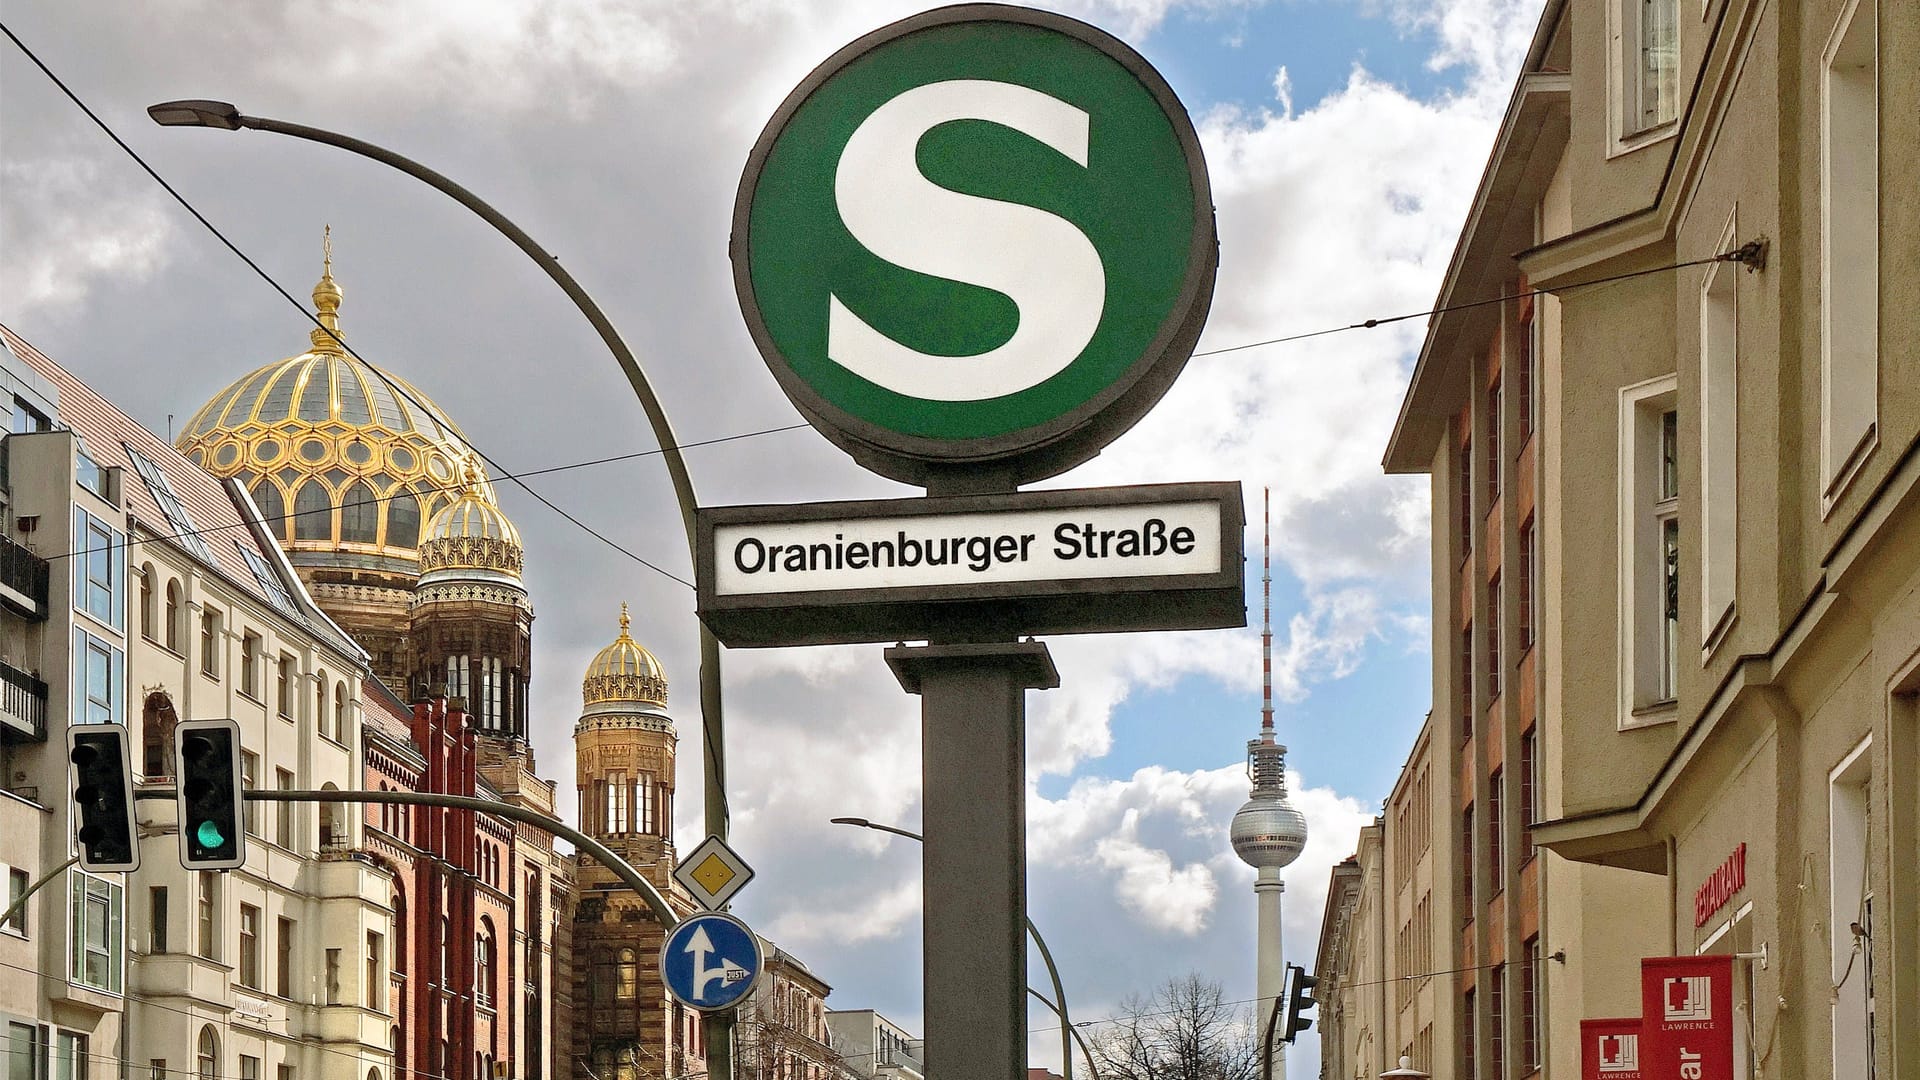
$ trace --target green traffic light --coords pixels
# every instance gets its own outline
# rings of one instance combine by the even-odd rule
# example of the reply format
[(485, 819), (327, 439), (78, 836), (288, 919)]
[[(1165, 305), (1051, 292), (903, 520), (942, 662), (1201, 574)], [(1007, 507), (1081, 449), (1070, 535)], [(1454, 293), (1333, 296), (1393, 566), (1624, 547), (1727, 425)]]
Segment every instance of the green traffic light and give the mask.
[(198, 826), (195, 833), (196, 838), (202, 847), (208, 849), (214, 849), (223, 846), (226, 839), (215, 822), (207, 821)]

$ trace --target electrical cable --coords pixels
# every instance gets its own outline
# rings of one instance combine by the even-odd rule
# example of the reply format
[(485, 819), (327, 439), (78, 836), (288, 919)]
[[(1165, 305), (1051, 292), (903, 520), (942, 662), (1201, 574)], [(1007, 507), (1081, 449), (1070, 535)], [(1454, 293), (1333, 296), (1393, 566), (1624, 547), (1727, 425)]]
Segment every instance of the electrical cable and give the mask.
[[(281, 285), (202, 214), (133, 149), (70, 88), (3, 22), (0, 29), (56, 87), (158, 184), (263, 281), (324, 332), (348, 355), (365, 366), (395, 393), (426, 414), (437, 417), (439, 411), (428, 407), (401, 384), (364, 358)], [(613, 540), (570, 513), (524, 482), (516, 480), (518, 486), (544, 505), (601, 542), (653, 571), (690, 588), (693, 584)], [(513, 474), (471, 440), (463, 438), (465, 446), (495, 471), (510, 478)]]

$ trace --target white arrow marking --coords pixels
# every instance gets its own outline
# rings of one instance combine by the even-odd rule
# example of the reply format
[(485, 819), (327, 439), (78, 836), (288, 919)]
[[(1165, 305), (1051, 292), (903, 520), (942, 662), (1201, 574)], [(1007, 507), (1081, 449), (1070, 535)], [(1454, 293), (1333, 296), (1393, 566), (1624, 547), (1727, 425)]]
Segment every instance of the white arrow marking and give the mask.
[(706, 997), (706, 986), (710, 981), (721, 980), (723, 987), (730, 982), (726, 978), (726, 970), (730, 965), (723, 958), (718, 966), (707, 967), (707, 956), (715, 949), (703, 925), (697, 926), (683, 951), (694, 955), (692, 996), (697, 1001), (704, 1001)]

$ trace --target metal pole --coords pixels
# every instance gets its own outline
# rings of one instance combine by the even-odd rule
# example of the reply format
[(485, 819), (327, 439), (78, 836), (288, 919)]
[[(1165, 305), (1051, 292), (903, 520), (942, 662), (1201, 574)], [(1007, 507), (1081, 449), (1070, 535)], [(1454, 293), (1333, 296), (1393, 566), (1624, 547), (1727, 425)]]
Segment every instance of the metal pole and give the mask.
[(946, 1080), (1003, 1080), (1023, 1074), (1026, 1066), (1025, 949), (1024, 694), (1027, 689), (1058, 686), (1058, 675), (1044, 644), (1032, 641), (891, 647), (884, 655), (906, 691), (922, 697), (923, 799), (927, 829), (923, 855), (923, 952), (928, 1069)]
[[(330, 803), (339, 802), (417, 805), (466, 810), (495, 815), (539, 827), (566, 839), (607, 866), (622, 882), (639, 893), (665, 928), (670, 931), (680, 920), (657, 889), (626, 860), (596, 840), (552, 816), (527, 807), (476, 797), (397, 791), (316, 790), (249, 790), (242, 792), (245, 801)], [(174, 788), (148, 788), (135, 791), (135, 799), (175, 799)]]
[[(555, 282), (588, 320), (621, 367), (646, 414), (662, 456), (683, 521), (690, 556), (697, 567), (696, 495), (671, 425), (638, 360), (606, 315), (559, 261), (504, 215), (467, 189), (429, 167), (375, 144), (321, 128), (235, 113), (230, 118), (238, 126), (290, 136), (337, 147), (388, 165), (429, 185), (466, 207), (519, 247)], [(720, 643), (702, 622), (699, 626), (699, 691), (703, 728), (705, 779), (704, 821), (706, 832), (724, 840), (728, 836), (729, 810), (725, 793), (725, 763)], [(711, 1080), (731, 1080), (731, 1016), (710, 1014), (704, 1020)]]
[(0, 927), (9, 924), (24, 907), (29, 898), (46, 885), (78, 863), (80, 857), (76, 854), (31, 884), (6, 910), (5, 914), (0, 916)]
[(1273, 1080), (1273, 1051), (1276, 1026), (1282, 1006), (1287, 1001), (1287, 994), (1283, 983), (1282, 992), (1275, 996), (1265, 1028), (1265, 1037), (1262, 1044), (1262, 1072), (1263, 1080)]

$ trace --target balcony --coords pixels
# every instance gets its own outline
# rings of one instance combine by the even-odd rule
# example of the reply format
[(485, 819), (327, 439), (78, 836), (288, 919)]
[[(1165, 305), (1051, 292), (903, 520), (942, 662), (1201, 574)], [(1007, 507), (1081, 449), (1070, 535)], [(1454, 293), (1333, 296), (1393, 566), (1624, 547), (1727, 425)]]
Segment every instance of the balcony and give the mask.
[(15, 741), (45, 742), (47, 736), (47, 714), (48, 686), (31, 674), (0, 660), (0, 729)]
[(49, 618), (49, 562), (4, 536), (0, 536), (0, 603), (10, 610), (29, 619), (43, 621)]

